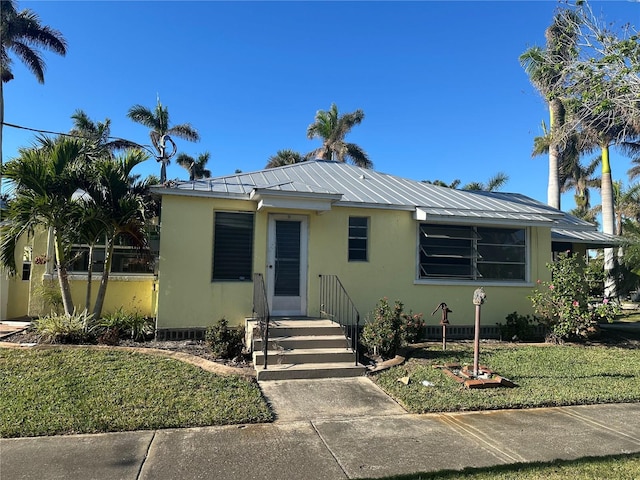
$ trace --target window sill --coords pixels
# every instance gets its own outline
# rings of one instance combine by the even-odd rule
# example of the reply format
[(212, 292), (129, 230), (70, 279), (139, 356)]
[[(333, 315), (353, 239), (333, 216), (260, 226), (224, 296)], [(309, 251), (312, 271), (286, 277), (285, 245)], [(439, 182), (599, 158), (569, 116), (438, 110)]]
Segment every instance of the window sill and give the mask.
[(478, 286), (515, 287), (521, 288), (524, 287), (532, 288), (536, 285), (532, 282), (522, 281), (498, 281), (494, 280), (490, 281), (476, 280), (466, 280), (444, 279), (414, 279), (414, 285), (440, 285), (463, 286), (473, 286), (480, 287)]
[[(120, 273), (113, 273), (109, 275), (109, 281), (139, 282), (154, 280), (156, 280), (156, 275), (149, 273), (126, 274)], [(88, 281), (88, 275), (84, 273), (68, 273), (68, 279), (74, 281)], [(56, 273), (52, 274), (45, 274), (43, 277), (44, 280), (56, 280), (58, 277)], [(102, 276), (102, 272), (100, 272), (92, 275), (92, 281), (100, 281)]]

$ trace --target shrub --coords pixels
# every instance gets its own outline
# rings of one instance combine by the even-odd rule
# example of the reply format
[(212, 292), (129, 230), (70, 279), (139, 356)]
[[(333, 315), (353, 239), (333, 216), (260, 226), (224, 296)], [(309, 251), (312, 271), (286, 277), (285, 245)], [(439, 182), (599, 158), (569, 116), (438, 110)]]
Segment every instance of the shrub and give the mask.
[(153, 336), (155, 327), (153, 320), (140, 314), (139, 312), (127, 312), (120, 307), (119, 309), (102, 317), (99, 324), (102, 330), (99, 340), (102, 343), (113, 345), (117, 344), (120, 338), (129, 338), (135, 341), (143, 341)]
[(605, 319), (611, 321), (615, 315), (616, 307), (612, 302), (604, 302), (595, 306), (590, 305), (589, 300), (590, 287), (584, 264), (574, 257), (565, 252), (560, 254), (558, 260), (547, 265), (553, 277), (551, 282), (538, 282), (538, 286), (530, 297), (535, 313), (548, 330), (548, 340), (559, 342), (571, 339), (584, 339), (596, 333), (598, 320)]
[(217, 358), (221, 358), (232, 359), (242, 354), (244, 337), (244, 327), (236, 328), (232, 328), (228, 326), (228, 322), (224, 317), (208, 328), (205, 334), (205, 340), (211, 349), (213, 355)]
[(34, 322), (35, 331), (39, 334), (40, 340), (46, 343), (92, 343), (95, 339), (96, 323), (93, 319), (93, 315), (88, 313), (86, 310), (79, 313), (67, 314), (60, 314), (52, 313), (46, 316), (38, 318)]
[(519, 315), (516, 311), (506, 316), (506, 324), (496, 323), (500, 331), (501, 339), (509, 341), (524, 341), (533, 339), (535, 335), (535, 325), (539, 322), (535, 318), (529, 315)]
[(401, 314), (400, 333), (400, 342), (401, 346), (405, 346), (409, 344), (415, 343), (423, 339), (426, 327), (426, 323), (423, 319), (423, 314), (421, 313), (415, 314), (410, 310), (408, 314)]
[(422, 318), (422, 314), (404, 313), (404, 305), (399, 301), (395, 301), (393, 308), (389, 304), (387, 298), (383, 298), (377, 304), (372, 314), (374, 319), (364, 325), (361, 337), (361, 342), (371, 352), (384, 358), (390, 358), (395, 356), (399, 347), (412, 343), (422, 338), (424, 331), (425, 324)]

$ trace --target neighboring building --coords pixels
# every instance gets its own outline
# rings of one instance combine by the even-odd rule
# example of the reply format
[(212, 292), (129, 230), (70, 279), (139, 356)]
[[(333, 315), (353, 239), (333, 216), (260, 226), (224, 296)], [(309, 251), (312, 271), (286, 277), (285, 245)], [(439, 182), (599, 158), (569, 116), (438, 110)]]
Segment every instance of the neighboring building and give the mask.
[[(452, 325), (473, 325), (474, 319), (473, 291), (482, 285), (488, 297), (482, 312), (482, 323), (494, 326), (512, 312), (532, 313), (529, 297), (538, 280), (549, 280), (548, 264), (556, 251), (572, 250), (579, 252), (611, 244), (612, 238), (599, 232), (591, 225), (522, 195), (455, 190), (392, 176), (342, 163), (327, 161), (312, 161), (261, 171), (152, 187), (162, 198), (161, 231), (157, 277), (154, 262), (125, 246), (120, 247), (119, 261), (110, 277), (104, 312), (122, 308), (156, 316), (160, 336), (200, 331), (223, 317), (238, 326), (252, 315), (253, 273), (264, 274), (272, 316), (320, 316), (320, 275), (337, 275), (364, 318), (381, 297), (404, 302), (405, 309), (424, 313), (428, 323), (438, 324), (439, 317), (426, 315), (443, 301), (453, 312), (448, 316)], [(9, 280), (7, 318), (48, 313), (41, 294), (43, 282), (56, 285), (46, 233), (19, 246), (18, 277)], [(86, 284), (86, 260), (81, 252), (71, 274), (74, 301), (82, 309)], [(94, 273), (94, 296), (100, 280), (98, 272)]]

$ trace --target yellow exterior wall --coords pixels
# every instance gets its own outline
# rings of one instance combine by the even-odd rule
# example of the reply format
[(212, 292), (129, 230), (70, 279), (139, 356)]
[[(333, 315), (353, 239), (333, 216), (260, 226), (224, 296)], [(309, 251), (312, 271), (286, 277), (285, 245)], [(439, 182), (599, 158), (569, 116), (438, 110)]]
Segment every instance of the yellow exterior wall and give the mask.
[[(475, 308), (472, 302), (473, 291), (480, 286), (484, 287), (488, 299), (482, 308), (482, 324), (504, 323), (506, 315), (516, 311), (521, 314), (532, 313), (529, 297), (537, 279), (546, 280), (550, 277), (545, 264), (551, 260), (550, 228), (529, 228), (529, 283), (516, 285), (476, 282), (417, 282), (417, 243), (419, 222), (413, 219), (413, 212), (378, 209), (335, 207), (321, 214), (308, 211), (273, 209), (257, 211), (255, 215), (253, 272), (266, 273), (268, 217), (271, 213), (307, 215), (309, 230), (308, 240), (307, 303), (309, 316), (319, 316), (319, 274), (337, 274), (364, 318), (382, 297), (403, 302), (406, 310), (424, 313), (426, 321), (437, 323), (440, 315), (429, 315), (441, 301), (454, 311), (449, 317), (452, 324), (463, 325), (473, 324)], [(206, 327), (224, 316), (231, 324), (240, 325), (252, 312), (252, 282), (212, 282), (214, 212), (218, 210), (235, 211), (256, 211), (256, 202), (196, 197), (165, 195), (163, 199), (159, 277), (158, 328), (177, 328)], [(348, 216), (369, 216), (369, 262), (348, 262)]]
[[(20, 277), (22, 270), (22, 254), (24, 246), (32, 245), (33, 259), (37, 257), (52, 257), (48, 243), (48, 233), (38, 231), (33, 237), (20, 239), (16, 253), (17, 275), (9, 279), (9, 300), (7, 310), (7, 318), (15, 318), (28, 315), (34, 317), (48, 314), (55, 310), (55, 306), (47, 300), (47, 290), (57, 295), (61, 289), (56, 275), (52, 275), (53, 268), (51, 262), (40, 264), (32, 261), (30, 281), (23, 281)], [(103, 310), (103, 315), (121, 308), (129, 312), (137, 312), (145, 316), (154, 317), (156, 312), (157, 283), (153, 275), (122, 275), (111, 273), (109, 280)], [(87, 284), (86, 275), (71, 274), (70, 282), (73, 303), (78, 311), (84, 310)], [(92, 281), (92, 309), (99, 289), (101, 273), (94, 273)], [(58, 310), (62, 312), (61, 306)]]
[(15, 255), (17, 274), (7, 279), (8, 286), (7, 291), (8, 298), (6, 314), (5, 315), (6, 319), (10, 319), (23, 317), (28, 315), (29, 295), (29, 291), (30, 281), (22, 279), (23, 259), (24, 248), (29, 245), (29, 240), (25, 237), (20, 239), (16, 248)]
[[(228, 319), (230, 323), (240, 324), (247, 317), (251, 316), (253, 285), (251, 281), (241, 282), (212, 282), (213, 243), (214, 225), (214, 210), (241, 211), (249, 211), (256, 206), (253, 202), (227, 200), (214, 200), (201, 197), (188, 197), (164, 195), (162, 204), (160, 247), (158, 313), (157, 328), (184, 328), (209, 326), (223, 317)], [(264, 261), (255, 243), (266, 236), (266, 226), (256, 217), (254, 234), (254, 267)]]

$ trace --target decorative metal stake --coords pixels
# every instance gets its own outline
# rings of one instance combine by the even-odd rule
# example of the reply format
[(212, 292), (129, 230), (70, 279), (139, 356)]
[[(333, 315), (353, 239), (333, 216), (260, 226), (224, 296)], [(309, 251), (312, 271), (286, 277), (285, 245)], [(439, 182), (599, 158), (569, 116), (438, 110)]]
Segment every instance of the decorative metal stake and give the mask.
[(443, 350), (446, 350), (446, 328), (449, 323), (448, 318), (448, 313), (453, 312), (447, 307), (446, 303), (442, 302), (436, 308), (432, 313), (432, 317), (439, 309), (442, 311), (442, 317), (440, 323), (442, 326), (442, 342)]
[(474, 291), (473, 298), (473, 303), (475, 306), (475, 324), (474, 347), (474, 357), (473, 376), (477, 379), (479, 372), (479, 346), (480, 326), (481, 306), (484, 302), (486, 298), (486, 294), (483, 288), (481, 287)]

